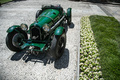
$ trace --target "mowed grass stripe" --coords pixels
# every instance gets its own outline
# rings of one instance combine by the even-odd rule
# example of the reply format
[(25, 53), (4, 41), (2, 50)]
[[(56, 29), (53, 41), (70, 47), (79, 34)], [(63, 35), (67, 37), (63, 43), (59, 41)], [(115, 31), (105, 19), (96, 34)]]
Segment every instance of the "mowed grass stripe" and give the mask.
[(0, 0), (1, 5), (2, 4), (8, 2), (13, 0)]
[(113, 17), (103, 16), (93, 15), (89, 17), (90, 22), (92, 30), (93, 30), (94, 37), (96, 44), (97, 42), (97, 47), (99, 51), (100, 55), (100, 66), (101, 64), (103, 78), (106, 80), (119, 80), (120, 78), (120, 23)]

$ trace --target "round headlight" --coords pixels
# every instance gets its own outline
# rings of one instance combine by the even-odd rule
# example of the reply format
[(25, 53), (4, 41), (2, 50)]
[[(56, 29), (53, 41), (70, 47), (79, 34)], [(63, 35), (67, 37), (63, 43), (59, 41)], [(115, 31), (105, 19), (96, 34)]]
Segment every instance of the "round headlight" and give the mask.
[(25, 31), (27, 31), (28, 27), (27, 24), (23, 24), (22, 22), (21, 27), (21, 29)]
[(43, 30), (46, 32), (48, 32), (50, 29), (48, 25), (46, 23), (43, 27)]

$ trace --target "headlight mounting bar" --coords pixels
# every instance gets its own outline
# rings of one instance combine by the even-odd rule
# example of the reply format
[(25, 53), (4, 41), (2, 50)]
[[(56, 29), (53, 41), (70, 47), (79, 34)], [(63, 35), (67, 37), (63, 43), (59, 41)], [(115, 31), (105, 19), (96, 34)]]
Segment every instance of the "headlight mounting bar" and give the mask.
[(64, 16), (52, 27), (50, 28), (53, 29), (64, 19), (65, 15)]

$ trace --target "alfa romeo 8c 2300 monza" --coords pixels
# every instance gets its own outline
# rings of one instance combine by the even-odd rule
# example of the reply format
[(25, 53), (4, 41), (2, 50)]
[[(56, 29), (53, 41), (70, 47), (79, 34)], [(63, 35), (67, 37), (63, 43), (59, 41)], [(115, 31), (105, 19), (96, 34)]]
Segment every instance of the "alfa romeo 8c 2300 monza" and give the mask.
[(43, 5), (40, 11), (39, 9), (36, 13), (35, 21), (28, 27), (27, 24), (15, 25), (11, 26), (7, 31), (6, 44), (8, 48), (12, 51), (18, 52), (25, 49), (31, 52), (32, 53), (40, 53), (49, 52), (55, 59), (59, 59), (62, 55), (64, 51), (66, 44), (66, 37), (65, 24), (68, 24), (68, 26), (71, 22), (71, 8), (69, 8), (66, 10), (66, 14), (65, 12), (61, 6), (59, 5), (56, 6), (52, 5), (47, 6)]

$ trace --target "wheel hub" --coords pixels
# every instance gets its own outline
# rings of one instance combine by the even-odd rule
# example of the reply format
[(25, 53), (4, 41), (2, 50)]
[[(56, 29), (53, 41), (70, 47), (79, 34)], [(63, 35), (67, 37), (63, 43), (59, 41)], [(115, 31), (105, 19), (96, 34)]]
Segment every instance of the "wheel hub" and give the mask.
[(24, 43), (22, 42), (24, 38), (25, 39), (24, 35), (20, 33), (16, 33), (13, 37), (12, 42), (14, 46), (20, 48), (20, 46)]

